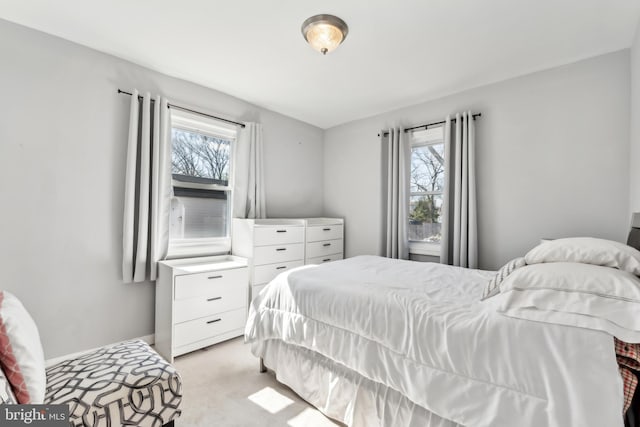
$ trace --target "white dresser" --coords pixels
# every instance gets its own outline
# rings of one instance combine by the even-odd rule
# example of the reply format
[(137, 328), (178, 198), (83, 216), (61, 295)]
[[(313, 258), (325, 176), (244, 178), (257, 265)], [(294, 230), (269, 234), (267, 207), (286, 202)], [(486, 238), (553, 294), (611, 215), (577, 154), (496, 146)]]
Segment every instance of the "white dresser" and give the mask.
[(261, 289), (279, 273), (292, 268), (304, 265), (305, 241), (305, 220), (269, 219), (234, 219), (232, 237), (232, 254), (249, 258), (250, 273), (251, 295), (255, 296)]
[(305, 264), (318, 264), (343, 259), (343, 236), (344, 230), (343, 219), (335, 218), (310, 218), (305, 220), (306, 227)]
[(155, 346), (157, 351), (171, 363), (176, 356), (232, 338), (243, 335), (247, 309), (249, 274), (248, 263), (246, 259), (234, 256), (216, 256), (164, 261), (159, 262), (159, 272), (156, 284), (155, 333)]
[(258, 294), (260, 290), (281, 272), (307, 264), (316, 264), (335, 260), (343, 258), (343, 220), (328, 218), (272, 219), (237, 219), (233, 220), (232, 243), (232, 254), (249, 258), (251, 292), (250, 299)]

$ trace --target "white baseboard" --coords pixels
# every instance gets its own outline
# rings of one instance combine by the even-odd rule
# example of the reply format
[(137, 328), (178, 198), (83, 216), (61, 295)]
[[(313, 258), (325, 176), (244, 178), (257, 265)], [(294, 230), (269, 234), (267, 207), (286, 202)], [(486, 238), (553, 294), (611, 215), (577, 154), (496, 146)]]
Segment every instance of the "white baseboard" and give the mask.
[[(76, 358), (82, 355), (99, 349), (106, 346), (109, 346), (121, 343), (122, 342), (129, 341), (131, 340), (126, 340), (115, 343), (109, 344), (107, 345), (85, 350), (53, 358), (45, 360), (45, 366), (49, 367), (65, 360)], [(131, 339), (139, 339), (145, 342), (150, 345), (153, 345), (155, 342), (155, 334), (151, 334)]]

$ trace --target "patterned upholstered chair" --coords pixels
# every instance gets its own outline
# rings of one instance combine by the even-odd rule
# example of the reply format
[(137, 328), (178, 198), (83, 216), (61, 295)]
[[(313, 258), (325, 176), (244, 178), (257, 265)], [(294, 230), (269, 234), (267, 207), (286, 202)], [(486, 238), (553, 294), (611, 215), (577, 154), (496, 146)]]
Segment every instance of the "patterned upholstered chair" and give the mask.
[(45, 404), (69, 404), (70, 425), (76, 427), (127, 426), (147, 426), (152, 427), (173, 426), (173, 422), (181, 413), (182, 388), (180, 376), (175, 369), (144, 342), (140, 340), (134, 340), (103, 348), (51, 366), (46, 371), (47, 380)]
[(65, 404), (69, 406), (69, 419), (71, 427), (105, 427), (128, 426), (152, 427), (173, 426), (174, 420), (181, 415), (182, 386), (180, 376), (174, 368), (143, 341), (135, 340), (101, 348), (61, 362), (46, 368), (38, 331), (35, 323), (18, 299), (7, 291), (0, 291), (0, 404), (32, 403)]

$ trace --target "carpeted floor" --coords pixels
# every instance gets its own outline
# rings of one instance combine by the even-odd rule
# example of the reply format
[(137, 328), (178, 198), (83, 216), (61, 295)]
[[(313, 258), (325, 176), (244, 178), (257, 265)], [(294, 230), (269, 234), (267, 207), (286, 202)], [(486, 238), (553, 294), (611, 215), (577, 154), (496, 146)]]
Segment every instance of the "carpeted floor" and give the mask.
[(333, 427), (341, 425), (329, 419), (304, 401), (288, 388), (277, 382), (273, 373), (259, 374), (258, 369), (258, 359), (251, 354), (249, 346), (244, 344), (242, 338), (238, 338), (176, 358), (174, 362), (183, 379), (184, 391), (182, 415), (175, 423), (176, 427), (247, 427), (251, 426), (270, 427)]

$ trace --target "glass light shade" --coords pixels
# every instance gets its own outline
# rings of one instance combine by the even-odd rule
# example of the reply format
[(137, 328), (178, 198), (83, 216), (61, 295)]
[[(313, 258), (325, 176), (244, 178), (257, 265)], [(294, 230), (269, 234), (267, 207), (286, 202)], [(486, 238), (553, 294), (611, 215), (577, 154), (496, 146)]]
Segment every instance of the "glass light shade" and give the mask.
[(342, 42), (343, 38), (342, 32), (335, 26), (328, 24), (320, 23), (312, 26), (307, 33), (307, 40), (312, 47), (316, 50), (324, 53), (333, 51)]
[(332, 15), (316, 15), (306, 20), (302, 26), (302, 33), (309, 44), (316, 50), (324, 54), (335, 50), (344, 40), (348, 32), (348, 28), (345, 22), (339, 18)]

